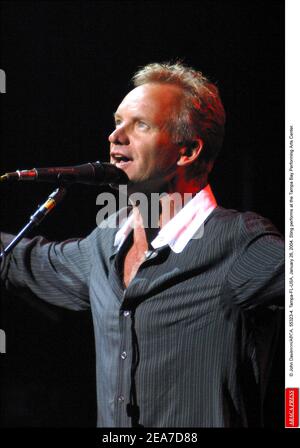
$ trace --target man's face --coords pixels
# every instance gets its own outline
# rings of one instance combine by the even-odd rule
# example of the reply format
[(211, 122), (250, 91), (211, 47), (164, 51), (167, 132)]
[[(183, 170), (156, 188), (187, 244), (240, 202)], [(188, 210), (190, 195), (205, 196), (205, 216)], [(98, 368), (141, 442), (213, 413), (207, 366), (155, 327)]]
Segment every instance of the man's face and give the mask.
[(179, 147), (173, 143), (166, 127), (172, 113), (180, 107), (181, 89), (175, 85), (149, 83), (138, 87), (129, 92), (119, 106), (115, 114), (115, 129), (109, 137), (110, 145), (110, 162), (125, 171), (131, 182), (140, 182), (161, 176), (163, 179), (172, 168), (176, 173)]

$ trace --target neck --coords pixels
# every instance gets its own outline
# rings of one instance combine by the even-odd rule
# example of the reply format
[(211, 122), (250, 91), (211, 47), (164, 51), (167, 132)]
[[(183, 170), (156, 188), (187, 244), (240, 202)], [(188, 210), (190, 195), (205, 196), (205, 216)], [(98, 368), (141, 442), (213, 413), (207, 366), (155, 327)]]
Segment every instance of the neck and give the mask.
[(186, 204), (190, 200), (207, 185), (207, 177), (194, 180), (183, 180), (176, 177), (164, 183), (164, 188), (160, 189), (160, 193), (156, 193), (155, 191), (144, 193), (147, 198), (147, 205), (141, 204), (133, 207), (134, 215), (134, 225), (135, 229), (143, 227), (146, 231), (146, 233), (152, 234), (155, 229), (163, 228)]
[(186, 179), (182, 177), (177, 177), (172, 179), (167, 183), (167, 187), (165, 191), (169, 194), (179, 193), (182, 197), (187, 193), (192, 194), (193, 196), (203, 189), (207, 184), (208, 183), (207, 178), (207, 176), (197, 179)]

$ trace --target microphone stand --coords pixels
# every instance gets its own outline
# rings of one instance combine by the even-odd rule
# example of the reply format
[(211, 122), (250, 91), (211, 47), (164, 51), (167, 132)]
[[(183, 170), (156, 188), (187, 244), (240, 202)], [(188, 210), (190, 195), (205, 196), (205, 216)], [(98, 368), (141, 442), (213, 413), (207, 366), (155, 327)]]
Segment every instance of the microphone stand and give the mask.
[(46, 201), (37, 209), (35, 213), (31, 216), (29, 221), (18, 234), (10, 243), (0, 254), (0, 260), (6, 256), (18, 243), (21, 239), (25, 237), (34, 227), (38, 226), (45, 217), (62, 201), (66, 194), (67, 190), (65, 186), (59, 186), (56, 190), (51, 193)]

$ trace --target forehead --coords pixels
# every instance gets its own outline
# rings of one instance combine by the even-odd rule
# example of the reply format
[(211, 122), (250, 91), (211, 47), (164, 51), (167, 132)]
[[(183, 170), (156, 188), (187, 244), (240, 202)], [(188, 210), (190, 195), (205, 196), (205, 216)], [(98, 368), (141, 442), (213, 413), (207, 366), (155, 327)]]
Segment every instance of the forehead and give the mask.
[(124, 114), (129, 113), (148, 116), (150, 118), (159, 119), (157, 118), (166, 119), (174, 109), (179, 107), (182, 96), (182, 92), (179, 86), (168, 84), (161, 84), (149, 83), (137, 87), (128, 93), (120, 104), (116, 113), (121, 115)]

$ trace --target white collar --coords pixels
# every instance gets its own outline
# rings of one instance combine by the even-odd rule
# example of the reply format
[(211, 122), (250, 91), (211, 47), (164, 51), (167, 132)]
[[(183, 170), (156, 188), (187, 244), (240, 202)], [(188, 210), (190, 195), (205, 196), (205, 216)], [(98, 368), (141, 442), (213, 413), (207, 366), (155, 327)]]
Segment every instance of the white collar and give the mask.
[[(175, 253), (181, 253), (185, 247), (192, 238), (197, 239), (201, 238), (203, 234), (203, 223), (211, 213), (217, 206), (217, 202), (209, 185), (208, 185), (198, 193), (161, 229), (156, 237), (151, 243), (152, 247), (156, 249), (165, 245), (168, 244)], [(114, 244), (119, 249), (133, 228), (133, 214), (131, 214), (116, 234)]]

